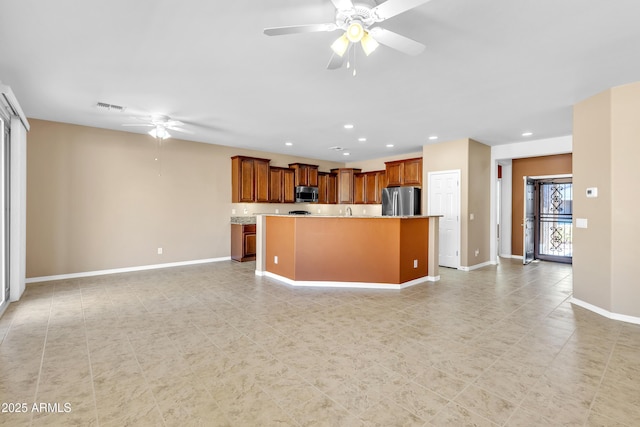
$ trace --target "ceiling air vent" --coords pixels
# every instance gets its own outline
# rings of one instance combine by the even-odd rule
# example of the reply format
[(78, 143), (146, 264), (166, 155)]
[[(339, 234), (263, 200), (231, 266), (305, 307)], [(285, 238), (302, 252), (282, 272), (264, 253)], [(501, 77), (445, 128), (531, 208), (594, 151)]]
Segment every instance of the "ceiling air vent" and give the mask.
[(102, 102), (97, 102), (96, 106), (99, 110), (110, 111), (121, 112), (125, 111), (126, 107), (121, 106)]

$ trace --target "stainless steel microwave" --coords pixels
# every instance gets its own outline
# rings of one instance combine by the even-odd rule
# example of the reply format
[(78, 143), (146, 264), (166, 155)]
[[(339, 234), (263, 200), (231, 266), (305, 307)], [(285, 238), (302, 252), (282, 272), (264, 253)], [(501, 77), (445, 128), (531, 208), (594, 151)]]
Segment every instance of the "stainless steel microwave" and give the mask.
[(318, 202), (318, 187), (302, 186), (296, 186), (295, 189), (295, 202), (310, 203)]

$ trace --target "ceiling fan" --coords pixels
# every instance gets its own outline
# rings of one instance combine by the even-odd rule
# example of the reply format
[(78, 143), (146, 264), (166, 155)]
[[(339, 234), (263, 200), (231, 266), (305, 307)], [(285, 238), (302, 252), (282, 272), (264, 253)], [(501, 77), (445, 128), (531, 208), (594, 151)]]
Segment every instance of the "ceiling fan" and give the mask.
[(134, 118), (141, 121), (141, 123), (131, 123), (123, 124), (123, 126), (134, 127), (152, 127), (152, 129), (148, 132), (151, 136), (157, 139), (166, 139), (171, 137), (171, 134), (167, 131), (170, 130), (188, 134), (192, 134), (195, 132), (180, 127), (185, 125), (183, 122), (171, 119), (168, 115), (155, 114), (144, 118)]
[(342, 29), (343, 33), (331, 46), (333, 53), (328, 65), (327, 69), (336, 69), (341, 67), (344, 61), (344, 57), (351, 45), (359, 42), (368, 57), (381, 43), (408, 55), (417, 55), (425, 49), (425, 45), (416, 41), (376, 25), (390, 18), (428, 2), (429, 0), (388, 0), (378, 5), (371, 0), (359, 0), (355, 2), (351, 0), (331, 0), (336, 9), (335, 23), (315, 24), (265, 28), (264, 34), (271, 36), (315, 32), (330, 32)]

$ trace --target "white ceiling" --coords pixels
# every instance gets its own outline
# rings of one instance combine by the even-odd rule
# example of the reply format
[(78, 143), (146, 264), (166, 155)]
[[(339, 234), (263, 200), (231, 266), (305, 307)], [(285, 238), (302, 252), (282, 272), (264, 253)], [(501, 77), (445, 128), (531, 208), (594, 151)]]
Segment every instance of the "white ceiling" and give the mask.
[[(124, 128), (120, 125), (132, 122), (131, 117), (160, 112), (185, 122), (195, 135), (176, 135), (184, 139), (336, 161), (355, 161), (418, 151), (436, 134), (440, 141), (469, 137), (490, 145), (521, 141), (524, 130), (533, 132), (536, 139), (572, 134), (572, 104), (610, 87), (640, 80), (640, 1), (629, 0), (434, 0), (384, 22), (383, 26), (427, 45), (420, 56), (408, 56), (382, 46), (368, 58), (358, 51), (356, 78), (346, 69), (330, 71), (325, 68), (331, 55), (330, 44), (339, 36), (338, 32), (265, 37), (263, 27), (333, 22), (335, 8), (329, 0), (173, 0), (12, 0), (0, 0), (0, 81), (12, 87), (27, 117), (144, 133), (148, 128)], [(94, 107), (98, 101), (128, 107), (124, 113), (106, 112)], [(345, 147), (351, 154), (350, 158), (328, 149), (333, 146)], [(344, 123), (354, 123), (354, 130), (344, 130)]]

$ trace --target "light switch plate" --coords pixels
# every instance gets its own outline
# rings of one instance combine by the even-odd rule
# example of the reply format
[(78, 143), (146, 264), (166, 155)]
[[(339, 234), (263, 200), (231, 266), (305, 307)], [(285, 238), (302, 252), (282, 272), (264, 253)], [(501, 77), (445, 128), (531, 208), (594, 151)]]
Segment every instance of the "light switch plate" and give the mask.
[(591, 187), (586, 189), (586, 197), (589, 198), (597, 198), (598, 196), (598, 188), (596, 187)]
[(576, 228), (588, 228), (588, 220), (584, 218), (577, 218), (576, 221)]

